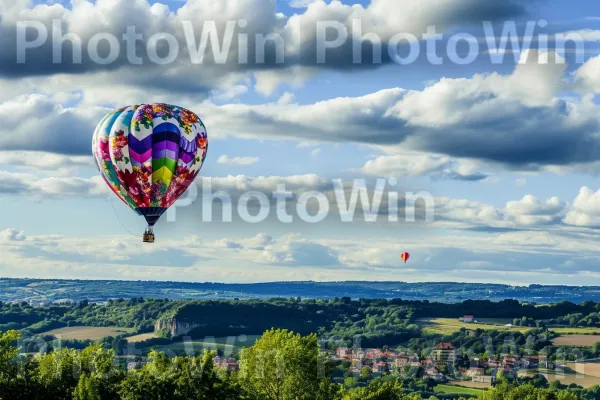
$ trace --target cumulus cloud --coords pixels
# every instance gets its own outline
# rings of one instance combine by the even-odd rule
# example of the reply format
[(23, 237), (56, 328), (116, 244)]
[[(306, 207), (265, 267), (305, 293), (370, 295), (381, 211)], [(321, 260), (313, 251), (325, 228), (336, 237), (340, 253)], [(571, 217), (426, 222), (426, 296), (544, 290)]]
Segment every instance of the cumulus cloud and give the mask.
[(337, 252), (329, 247), (314, 241), (304, 239), (292, 234), (285, 236), (273, 244), (267, 245), (259, 256), (257, 261), (269, 264), (277, 264), (286, 266), (306, 266), (310, 267), (337, 266), (341, 265)]
[(217, 159), (217, 163), (226, 165), (239, 166), (247, 166), (252, 165), (258, 162), (261, 159), (257, 157), (230, 157), (226, 155), (222, 155)]
[(39, 151), (0, 151), (0, 166), (10, 166), (45, 174), (50, 174), (54, 176), (63, 176), (76, 175), (83, 169), (95, 168), (93, 161), (91, 156), (67, 156), (59, 154)]
[(575, 72), (575, 78), (578, 89), (586, 93), (600, 93), (600, 78), (597, 72), (600, 67), (600, 55), (595, 57), (591, 58)]
[(23, 231), (19, 231), (10, 228), (3, 231), (0, 231), (0, 240), (9, 242), (12, 241), (24, 241), (26, 238), (25, 234)]
[[(528, 171), (588, 164), (600, 158), (598, 106), (589, 98), (575, 99), (561, 98), (560, 94), (568, 87), (565, 74), (566, 65), (557, 63), (540, 64), (539, 58), (557, 59), (558, 55), (531, 51), (523, 55), (524, 64), (519, 64), (511, 74), (503, 75), (495, 73), (456, 79), (443, 78), (421, 90), (386, 89), (359, 97), (334, 98), (311, 104), (290, 104), (286, 101), (263, 104), (235, 104), (217, 105), (208, 101), (187, 105), (201, 115), (212, 137), (268, 138), (301, 142), (359, 143), (375, 147), (396, 158), (405, 153), (423, 153), (422, 157), (408, 161), (409, 168), (461, 180), (481, 180), (487, 175), (474, 168), (477, 162)], [(0, 141), (0, 149), (17, 150), (42, 150), (65, 154), (89, 155), (89, 143), (96, 123), (108, 110), (102, 107), (82, 104), (76, 107), (66, 108), (52, 95), (35, 94), (0, 103), (0, 115), (7, 119)], [(364, 171), (388, 171), (395, 159), (380, 158), (365, 165)], [(584, 71), (593, 71), (593, 58), (576, 72), (577, 79), (594, 79), (595, 75)], [(400, 175), (412, 172), (399, 168)], [(35, 119), (25, 117), (32, 114), (38, 115)]]
[[(304, 11), (288, 17), (277, 11), (277, 2), (273, 0), (238, 0), (234, 2), (223, 0), (188, 0), (172, 12), (166, 5), (142, 0), (120, 0), (94, 3), (86, 2), (73, 2), (69, 8), (59, 4), (32, 4), (26, 1), (13, 2), (2, 9), (3, 18), (0, 32), (0, 74), (14, 76), (95, 72), (101, 70), (119, 71), (115, 79), (125, 81), (121, 66), (133, 70), (143, 69), (146, 73), (134, 76), (137, 84), (170, 86), (180, 91), (202, 91), (218, 84), (226, 74), (263, 69), (280, 70), (283, 66), (276, 64), (276, 52), (273, 46), (266, 46), (265, 63), (257, 63), (256, 42), (262, 44), (255, 35), (277, 34), (284, 42), (285, 66), (306, 65), (316, 67), (317, 28), (320, 21), (334, 22), (348, 30), (350, 34), (359, 37), (359, 32), (354, 32), (352, 22), (357, 19), (363, 20), (362, 31), (376, 33), (386, 45), (396, 33), (407, 32), (419, 35), (434, 24), (441, 31), (447, 31), (456, 26), (480, 21), (522, 17), (527, 13), (525, 0), (493, 0), (483, 3), (472, 0), (415, 0), (405, 1), (401, 10), (394, 0), (374, 0), (366, 5), (348, 5), (338, 1), (292, 1), (291, 5), (307, 7)], [(178, 61), (169, 70), (188, 73), (196, 79), (183, 80), (172, 74), (163, 74), (158, 65), (148, 62), (148, 43), (154, 34), (172, 34), (181, 49)], [(94, 58), (87, 50), (91, 38), (98, 33), (107, 33), (121, 39), (129, 27), (135, 27), (135, 32), (143, 38), (134, 44), (135, 54), (127, 54), (128, 44), (122, 39), (113, 63), (105, 66), (92, 62)], [(226, 33), (225, 28), (230, 20), (233, 24), (234, 32), (225, 62), (217, 65), (218, 60), (208, 51), (200, 69), (189, 65), (190, 55), (198, 52), (202, 30), (213, 22), (221, 42)], [(49, 39), (42, 45), (28, 51), (25, 64), (19, 64), (17, 58), (17, 33), (16, 24), (20, 21), (36, 21), (42, 24), (49, 33)], [(80, 44), (64, 40), (61, 63), (53, 63), (52, 39), (62, 41), (53, 35), (52, 20), (59, 20), (57, 27), (63, 35), (76, 35), (84, 46), (80, 63), (73, 63), (73, 48)], [(352, 63), (352, 45), (350, 40), (330, 55), (328, 63), (319, 67), (348, 68)], [(247, 33), (249, 49), (240, 50), (238, 33)], [(169, 53), (164, 47), (157, 46), (157, 55), (164, 59)], [(105, 42), (97, 46), (100, 54), (109, 54)], [(146, 62), (138, 66), (131, 64), (143, 55)], [(248, 58), (246, 63), (238, 62), (243, 54)], [(244, 27), (238, 23), (242, 18), (247, 22)], [(160, 74), (160, 82), (153, 81)], [(382, 62), (391, 61), (386, 56)], [(187, 30), (184, 21), (189, 23)]]
[(526, 226), (530, 225), (535, 226), (558, 223), (562, 218), (567, 207), (566, 203), (562, 202), (558, 197), (552, 197), (544, 202), (531, 195), (527, 195), (518, 201), (511, 201), (507, 203), (505, 210), (509, 218), (514, 220), (519, 226)]
[(595, 192), (588, 187), (582, 187), (574, 201), (572, 208), (567, 214), (564, 220), (567, 224), (576, 226), (587, 227), (600, 227), (600, 190)]
[(449, 157), (434, 154), (412, 153), (401, 154), (403, 155), (380, 156), (372, 160), (367, 161), (359, 171), (365, 174), (370, 175), (388, 177), (402, 177), (429, 176), (436, 179), (445, 179), (469, 181), (478, 181), (486, 179), (488, 175), (478, 171), (476, 165), (467, 161), (458, 160), (454, 160)]
[(33, 174), (15, 173), (0, 170), (0, 195), (12, 195), (27, 196), (41, 200), (49, 198), (82, 197), (86, 196), (93, 197), (106, 196), (108, 192), (105, 182), (99, 176), (88, 179), (76, 177), (41, 177)]

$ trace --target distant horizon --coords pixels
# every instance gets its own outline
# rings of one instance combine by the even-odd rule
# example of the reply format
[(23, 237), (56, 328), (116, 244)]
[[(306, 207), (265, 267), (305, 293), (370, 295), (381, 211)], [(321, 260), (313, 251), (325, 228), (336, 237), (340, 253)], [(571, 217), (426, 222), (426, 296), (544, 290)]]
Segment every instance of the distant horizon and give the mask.
[(95, 279), (91, 278), (53, 278), (9, 277), (0, 277), (0, 281), (5, 280), (23, 280), (46, 281), (62, 281), (107, 282), (114, 281), (125, 282), (162, 283), (197, 284), (241, 285), (283, 284), (288, 284), (299, 283), (303, 284), (310, 283), (378, 283), (383, 284), (387, 283), (396, 284), (405, 284), (409, 285), (416, 284), (452, 284), (475, 285), (484, 285), (527, 288), (533, 286), (547, 287), (594, 288), (600, 288), (600, 285), (540, 284), (533, 283), (521, 285), (516, 285), (501, 283), (479, 282), (441, 281), (419, 281), (411, 282), (407, 281), (383, 280), (336, 280), (326, 281), (304, 280), (245, 282), (227, 282), (205, 281), (188, 281), (166, 280), (119, 279), (103, 279), (99, 278)]

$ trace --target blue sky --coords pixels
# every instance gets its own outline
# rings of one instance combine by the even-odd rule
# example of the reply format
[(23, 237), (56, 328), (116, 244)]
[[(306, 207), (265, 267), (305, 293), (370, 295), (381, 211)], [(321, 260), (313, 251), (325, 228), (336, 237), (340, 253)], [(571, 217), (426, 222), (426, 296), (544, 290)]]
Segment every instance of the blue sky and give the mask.
[[(242, 0), (196, 0), (160, 2), (141, 0), (100, 0), (92, 2), (11, 1), (0, 6), (0, 117), (5, 123), (0, 129), (0, 247), (5, 255), (0, 263), (0, 276), (60, 277), (244, 282), (280, 280), (379, 280), (589, 284), (600, 275), (596, 242), (600, 223), (600, 127), (598, 95), (600, 91), (600, 19), (595, 2), (554, 0), (474, 2), (470, 0), (416, 1), (371, 0), (363, 2)], [(271, 215), (262, 223), (201, 221), (201, 200), (176, 207), (176, 221), (161, 220), (156, 228), (158, 242), (153, 246), (140, 244), (144, 221), (108, 193), (91, 161), (91, 136), (97, 121), (114, 107), (162, 101), (190, 108), (202, 118), (208, 128), (209, 152), (200, 174), (237, 201), (244, 192), (255, 189), (271, 195), (284, 182), (297, 197), (314, 189), (333, 199), (332, 179), (343, 179), (349, 197), (354, 179), (364, 179), (372, 197), (377, 179), (395, 178), (399, 184), (387, 189), (401, 193), (427, 191), (435, 201), (435, 221), (426, 221), (419, 209), (417, 222), (390, 223), (385, 209), (376, 223), (366, 222), (359, 212), (352, 223), (341, 223), (338, 209), (318, 224), (281, 223)], [(278, 33), (287, 45), (284, 65), (237, 64), (235, 45), (226, 64), (191, 65), (185, 50), (170, 64), (158, 66), (145, 59), (141, 65), (131, 65), (122, 53), (112, 66), (95, 65), (85, 53), (82, 64), (72, 64), (68, 50), (60, 63), (52, 63), (51, 41), (27, 52), (27, 61), (20, 65), (15, 58), (17, 23), (35, 20), (45, 24), (62, 17), (64, 33), (74, 33), (86, 44), (94, 34), (107, 33), (120, 37), (132, 24), (146, 39), (157, 33), (170, 33), (186, 47), (180, 23), (190, 20), (199, 32), (208, 20), (222, 27), (228, 21), (248, 20), (248, 33)], [(368, 57), (353, 65), (350, 45), (332, 51), (323, 65), (314, 61), (315, 23), (329, 20), (349, 27), (357, 18), (387, 45), (395, 33), (423, 34), (429, 25), (445, 36), (438, 49), (442, 55), (451, 35), (468, 34), (479, 39), (481, 52), (471, 64), (458, 66), (445, 57), (442, 65), (430, 65), (425, 53), (411, 65), (399, 65), (384, 57), (383, 64), (374, 66)], [(522, 41), (527, 21), (548, 20), (548, 26), (535, 32), (550, 35), (574, 33), (582, 37), (583, 52), (554, 53), (554, 40), (539, 50), (537, 38), (529, 51), (507, 52), (503, 63), (494, 65), (486, 51), (482, 22), (491, 20), (499, 34), (506, 23), (515, 22)], [(398, 256), (408, 250), (413, 256), (406, 266)], [(549, 53), (550, 63), (541, 63), (538, 55)]]

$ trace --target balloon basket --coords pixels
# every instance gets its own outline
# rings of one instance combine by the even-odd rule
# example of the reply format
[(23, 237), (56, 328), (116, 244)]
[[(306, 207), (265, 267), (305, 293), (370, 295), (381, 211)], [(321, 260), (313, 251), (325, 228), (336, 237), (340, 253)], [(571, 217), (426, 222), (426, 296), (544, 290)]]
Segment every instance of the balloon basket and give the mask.
[(151, 228), (148, 228), (143, 235), (143, 242), (146, 243), (154, 243), (155, 241), (155, 236)]

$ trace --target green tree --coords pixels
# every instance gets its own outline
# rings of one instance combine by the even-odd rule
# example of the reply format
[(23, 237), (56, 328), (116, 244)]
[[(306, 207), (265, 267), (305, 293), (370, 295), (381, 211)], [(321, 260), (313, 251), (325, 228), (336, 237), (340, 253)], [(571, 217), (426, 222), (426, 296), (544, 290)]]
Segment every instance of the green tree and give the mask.
[(336, 388), (332, 388), (328, 375), (329, 370), (320, 353), (317, 338), (314, 334), (303, 337), (288, 330), (277, 330), (273, 329), (268, 331), (251, 347), (242, 350), (240, 363), (241, 367), (240, 376), (242, 380), (242, 387), (255, 398), (262, 400), (297, 400), (330, 399), (331, 393), (336, 393)]
[(373, 376), (373, 372), (371, 368), (366, 366), (362, 368), (360, 374), (361, 378), (366, 379), (368, 379), (372, 377)]
[(93, 376), (89, 376), (85, 373), (83, 373), (80, 378), (78, 384), (73, 393), (73, 400), (102, 400), (98, 383)]

